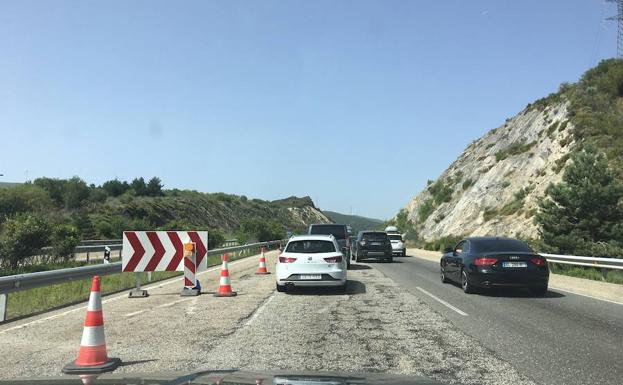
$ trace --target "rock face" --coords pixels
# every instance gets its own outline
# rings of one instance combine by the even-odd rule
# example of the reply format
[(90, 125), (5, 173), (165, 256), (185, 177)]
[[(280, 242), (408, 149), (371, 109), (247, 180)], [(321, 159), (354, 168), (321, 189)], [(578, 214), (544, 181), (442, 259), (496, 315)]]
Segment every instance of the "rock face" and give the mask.
[(540, 108), (531, 105), (501, 126), (488, 132), (485, 136), (471, 143), (440, 177), (412, 199), (406, 207), (409, 217), (417, 225), (419, 235), (427, 241), (449, 235), (488, 235), (534, 237), (538, 234), (533, 218), (538, 203), (548, 185), (559, 181), (573, 145), (572, 126), (568, 119), (568, 102), (559, 102)]
[(323, 213), (323, 212), (312, 206), (305, 206), (303, 207), (288, 207), (287, 210), (289, 211), (292, 222), (297, 223), (299, 226), (306, 227), (311, 224), (320, 223), (332, 223), (332, 220)]

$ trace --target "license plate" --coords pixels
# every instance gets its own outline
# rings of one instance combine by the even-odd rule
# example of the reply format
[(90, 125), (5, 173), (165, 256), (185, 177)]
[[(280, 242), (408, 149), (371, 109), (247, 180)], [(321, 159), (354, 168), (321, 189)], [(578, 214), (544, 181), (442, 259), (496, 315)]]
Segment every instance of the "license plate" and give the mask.
[(505, 268), (525, 268), (527, 267), (527, 263), (525, 262), (503, 262), (502, 265)]
[(319, 280), (321, 279), (321, 275), (302, 274), (301, 274), (300, 277), (300, 279), (305, 280)]
[(383, 244), (380, 242), (371, 242), (370, 244), (374, 246), (377, 246)]

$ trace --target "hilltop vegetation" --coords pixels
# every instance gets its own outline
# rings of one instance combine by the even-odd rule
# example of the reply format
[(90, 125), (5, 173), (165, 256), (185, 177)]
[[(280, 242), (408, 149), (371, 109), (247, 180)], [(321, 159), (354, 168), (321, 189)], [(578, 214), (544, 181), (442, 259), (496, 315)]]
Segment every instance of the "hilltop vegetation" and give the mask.
[(68, 180), (47, 178), (40, 178), (28, 183), (0, 188), (0, 266), (14, 270), (45, 246), (52, 246), (49, 261), (64, 262), (70, 259), (72, 250), (83, 239), (103, 239), (120, 238), (124, 230), (180, 230), (201, 229), (210, 231), (209, 247), (214, 248), (221, 244), (226, 237), (235, 237), (243, 241), (268, 240), (284, 238), (287, 230), (303, 231), (309, 222), (329, 222), (328, 218), (315, 208), (309, 197), (300, 198), (292, 197), (273, 202), (222, 193), (202, 193), (195, 191), (173, 189), (165, 190), (159, 178), (155, 177), (146, 182), (143, 178), (137, 178), (130, 182), (115, 180), (108, 181), (99, 186), (89, 185), (77, 176)]
[(600, 151), (605, 154), (612, 169), (619, 179), (623, 179), (623, 61), (619, 59), (610, 59), (602, 61), (597, 67), (588, 70), (576, 84), (563, 83), (560, 87), (559, 91), (537, 101), (528, 107), (542, 110), (547, 110), (557, 103), (565, 101), (569, 103), (569, 119), (573, 126), (572, 132), (577, 144), (581, 147), (586, 143), (591, 143)]

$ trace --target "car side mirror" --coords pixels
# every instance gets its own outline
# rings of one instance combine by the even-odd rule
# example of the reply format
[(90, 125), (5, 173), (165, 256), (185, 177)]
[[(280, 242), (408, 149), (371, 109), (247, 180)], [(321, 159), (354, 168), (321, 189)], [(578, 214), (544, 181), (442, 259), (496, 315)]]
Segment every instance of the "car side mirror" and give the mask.
[(454, 249), (451, 247), (446, 247), (444, 250), (444, 254), (449, 253), (454, 253)]

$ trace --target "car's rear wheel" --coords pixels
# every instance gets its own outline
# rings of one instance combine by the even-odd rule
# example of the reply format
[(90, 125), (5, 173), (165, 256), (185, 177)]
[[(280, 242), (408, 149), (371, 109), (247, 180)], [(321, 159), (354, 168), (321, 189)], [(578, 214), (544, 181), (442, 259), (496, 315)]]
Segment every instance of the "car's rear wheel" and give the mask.
[(545, 287), (531, 288), (530, 289), (531, 294), (535, 295), (536, 296), (543, 296), (547, 294), (548, 288), (546, 285)]
[(385, 262), (389, 263), (393, 263), (393, 256), (391, 256), (385, 260), (387, 261)]
[(443, 265), (441, 265), (440, 268), (440, 274), (441, 282), (444, 283), (449, 283), (449, 279), (447, 277), (445, 273), (445, 269)]
[(461, 273), (461, 285), (463, 290), (465, 294), (470, 294), (475, 292), (475, 290), (473, 286), (469, 281), (467, 273), (462, 268)]
[(355, 253), (355, 258), (356, 262), (361, 262), (362, 260), (362, 259), (359, 254), (360, 253)]
[(286, 292), (286, 286), (284, 285), (282, 286), (278, 284), (276, 284), (276, 288), (277, 292)]

